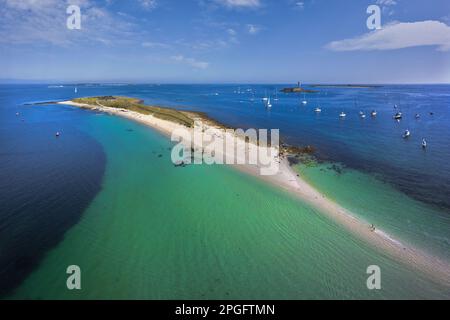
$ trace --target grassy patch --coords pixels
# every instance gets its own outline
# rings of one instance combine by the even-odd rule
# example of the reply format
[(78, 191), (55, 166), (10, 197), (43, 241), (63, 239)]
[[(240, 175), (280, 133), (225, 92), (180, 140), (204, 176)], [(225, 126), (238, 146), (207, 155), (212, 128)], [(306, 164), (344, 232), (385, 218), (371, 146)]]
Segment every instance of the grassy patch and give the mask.
[(109, 96), (103, 96), (101, 97), (78, 98), (73, 100), (74, 102), (92, 105), (93, 106), (103, 106), (108, 107), (128, 110), (140, 113), (146, 115), (152, 115), (157, 118), (170, 121), (184, 125), (188, 127), (193, 127), (195, 121), (185, 113), (174, 109), (157, 107), (158, 106), (149, 106), (142, 104), (141, 100), (133, 98)]

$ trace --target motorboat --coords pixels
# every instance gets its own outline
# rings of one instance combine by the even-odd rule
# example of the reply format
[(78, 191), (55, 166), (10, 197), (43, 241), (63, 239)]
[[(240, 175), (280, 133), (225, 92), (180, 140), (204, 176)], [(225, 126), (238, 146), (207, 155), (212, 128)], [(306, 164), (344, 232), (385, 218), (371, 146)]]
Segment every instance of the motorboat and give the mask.
[(393, 118), (396, 120), (401, 120), (402, 118), (402, 113), (401, 112), (397, 112), (394, 116)]

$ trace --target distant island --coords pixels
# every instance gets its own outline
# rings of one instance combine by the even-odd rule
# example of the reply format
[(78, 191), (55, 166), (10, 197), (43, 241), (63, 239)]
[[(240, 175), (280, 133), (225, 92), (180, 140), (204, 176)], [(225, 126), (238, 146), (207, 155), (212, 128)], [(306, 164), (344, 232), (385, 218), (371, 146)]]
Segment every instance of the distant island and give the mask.
[(300, 87), (289, 87), (281, 90), (281, 92), (288, 93), (315, 93), (319, 91), (317, 91), (304, 89)]
[(313, 84), (315, 85), (311, 85), (311, 87), (326, 87), (330, 88), (334, 87), (353, 88), (376, 88), (383, 87), (380, 85), (374, 85), (356, 84)]
[(315, 93), (318, 91), (303, 89), (301, 83), (299, 82), (298, 81), (297, 86), (293, 87), (288, 87), (281, 90), (281, 92), (288, 93)]

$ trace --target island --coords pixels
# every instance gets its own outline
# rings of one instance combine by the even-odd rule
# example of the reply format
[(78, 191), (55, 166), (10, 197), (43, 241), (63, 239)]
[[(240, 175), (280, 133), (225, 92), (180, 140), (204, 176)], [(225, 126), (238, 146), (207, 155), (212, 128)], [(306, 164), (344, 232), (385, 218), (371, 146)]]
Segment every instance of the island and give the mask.
[[(375, 229), (365, 221), (359, 218), (347, 208), (326, 197), (301, 177), (300, 173), (294, 170), (291, 165), (301, 160), (301, 155), (306, 156), (315, 151), (312, 146), (296, 147), (283, 144), (279, 146), (260, 146), (257, 142), (255, 144), (259, 151), (273, 156), (273, 161), (277, 161), (279, 168), (277, 174), (265, 176), (260, 174), (261, 165), (246, 164), (242, 165), (235, 164), (231, 166), (241, 171), (254, 176), (290, 193), (315, 208), (320, 212), (341, 226), (350, 233), (370, 244), (376, 248), (404, 263), (410, 268), (426, 274), (434, 281), (450, 285), (450, 267), (446, 262), (442, 261), (418, 248), (402, 243), (389, 234), (379, 228)], [(72, 101), (62, 101), (56, 103), (62, 105), (68, 105), (127, 118), (136, 121), (153, 128), (170, 137), (173, 131), (181, 128), (194, 130), (199, 121), (202, 126), (202, 132), (214, 136), (214, 140), (239, 139), (248, 139), (225, 131), (222, 125), (200, 113), (189, 111), (180, 111), (175, 109), (156, 106), (146, 106), (141, 100), (133, 98), (109, 96), (72, 99)], [(195, 149), (205, 147), (195, 145)], [(274, 147), (277, 152), (273, 152)], [(228, 150), (224, 150), (225, 155)]]

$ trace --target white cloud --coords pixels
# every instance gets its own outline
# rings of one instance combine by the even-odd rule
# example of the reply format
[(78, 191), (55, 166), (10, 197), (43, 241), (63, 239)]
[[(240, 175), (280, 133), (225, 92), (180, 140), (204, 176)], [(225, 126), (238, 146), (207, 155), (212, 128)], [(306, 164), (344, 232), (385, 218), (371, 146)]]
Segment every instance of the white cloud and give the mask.
[(261, 31), (261, 27), (256, 25), (250, 24), (248, 24), (247, 27), (247, 32), (252, 35), (254, 35), (260, 32)]
[(141, 43), (142, 46), (148, 48), (168, 48), (171, 46), (165, 43), (157, 42), (146, 41)]
[(209, 62), (199, 61), (193, 58), (189, 58), (185, 57), (182, 55), (175, 55), (177, 56), (173, 56), (172, 59), (173, 60), (180, 63), (184, 63), (198, 69), (205, 69), (209, 67)]
[(422, 46), (437, 46), (439, 51), (450, 51), (450, 27), (442, 22), (429, 20), (425, 21), (406, 23), (396, 23), (385, 26), (383, 29), (371, 32), (355, 38), (331, 42), (325, 47), (334, 51), (359, 51), (382, 50), (391, 50)]
[(141, 5), (146, 9), (149, 10), (155, 9), (157, 6), (158, 5), (156, 0), (138, 0)]
[[(0, 0), (0, 44), (29, 44), (44, 45), (49, 44), (57, 46), (68, 46), (76, 44), (87, 43), (91, 44), (92, 42), (109, 45), (115, 43), (129, 42), (132, 38), (136, 37), (135, 26), (121, 17), (110, 12), (104, 8), (95, 6), (93, 2), (86, 0), (68, 0), (64, 1), (58, 0)], [(68, 4), (75, 4), (81, 6), (81, 30), (69, 30), (66, 26), (67, 15), (66, 10)]]
[(395, 12), (393, 8), (393, 7), (397, 5), (397, 1), (395, 0), (377, 0), (376, 3), (377, 5), (381, 6), (383, 12), (387, 13), (390, 16), (392, 16)]
[(397, 1), (395, 0), (377, 0), (376, 3), (377, 5), (386, 6), (393, 6), (397, 4)]
[(301, 10), (305, 9), (304, 8), (304, 2), (300, 1), (296, 1), (298, 2), (295, 2), (295, 8)]
[(232, 8), (255, 8), (260, 6), (261, 4), (260, 0), (217, 0), (215, 1), (227, 7)]
[(57, 5), (57, 0), (23, 0), (19, 1), (15, 0), (4, 0), (3, 2), (6, 7), (22, 10), (38, 11)]
[(235, 30), (231, 28), (229, 28), (228, 30), (227, 28), (227, 33), (231, 36), (235, 36), (237, 34)]

